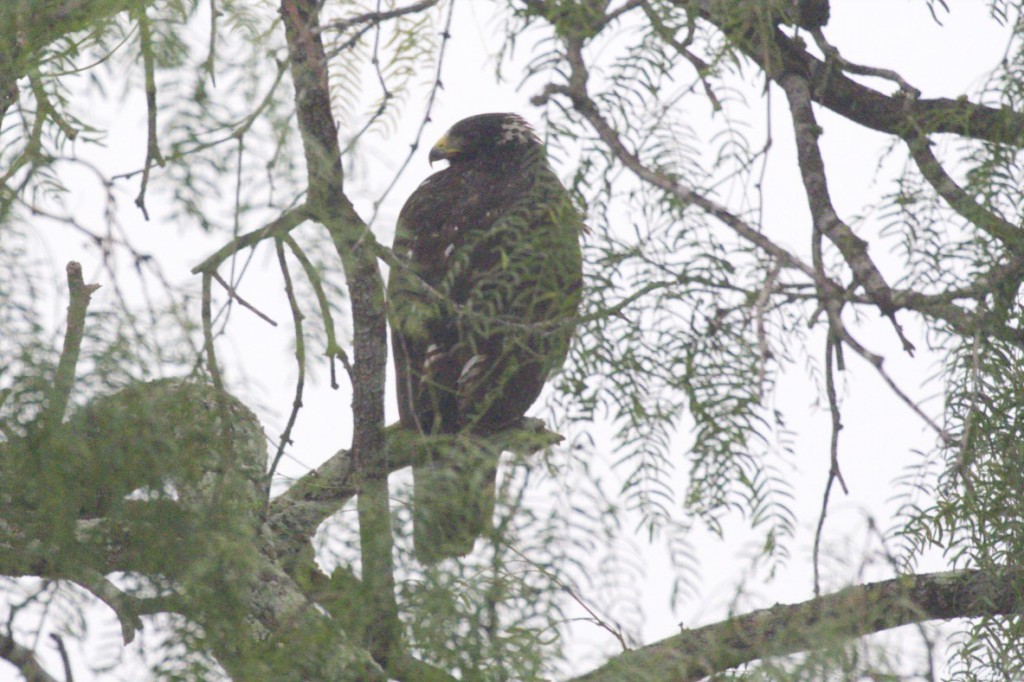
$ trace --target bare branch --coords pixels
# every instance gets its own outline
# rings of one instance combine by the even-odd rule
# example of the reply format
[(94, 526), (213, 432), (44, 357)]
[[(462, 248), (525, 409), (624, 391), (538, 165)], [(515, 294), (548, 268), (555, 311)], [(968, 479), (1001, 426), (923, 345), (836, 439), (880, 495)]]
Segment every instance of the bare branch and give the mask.
[(302, 406), (305, 377), (305, 338), (303, 328), (303, 316), (294, 292), (293, 286), (284, 251), (282, 239), (278, 238), (275, 243), (279, 266), (281, 271), (285, 289), (293, 319), (297, 376), (292, 407), (286, 426), (280, 437), (278, 449), (273, 458), (267, 476), (268, 481), (272, 480), (286, 448), (292, 443), (291, 434), (297, 419), (298, 413)]
[(892, 70), (856, 64), (845, 59), (834, 46), (827, 41), (820, 27), (816, 27), (810, 31), (817, 45), (827, 57), (827, 62), (831, 61), (839, 65), (845, 72), (890, 80), (896, 83), (906, 96), (915, 99), (920, 96), (920, 91), (911, 85), (896, 72)]
[(339, 358), (352, 381), (352, 367), (345, 351), (338, 342), (334, 326), (333, 316), (328, 298), (323, 286), (323, 279), (319, 271), (295, 240), (290, 235), (286, 235), (281, 238), (299, 262), (310, 284), (317, 299), (326, 335), (326, 348), (325, 353), (331, 360), (332, 381), (331, 386), (337, 390), (338, 386), (334, 373), (334, 359)]
[(320, 3), (307, 0), (282, 0), (281, 7), (296, 94), (296, 110), (306, 160), (308, 179), (308, 205), (312, 214), (329, 232), (343, 267), (350, 297), (353, 320), (353, 450), (356, 456), (368, 456), (384, 449), (384, 389), (387, 356), (386, 321), (383, 282), (375, 254), (376, 241), (344, 193), (341, 153), (337, 138), (338, 132), (331, 109), (326, 56), (321, 38), (318, 14)]
[(387, 474), (380, 474), (366, 478), (357, 497), (362, 575), (368, 597), (366, 606), (375, 614), (365, 633), (366, 645), (375, 658), (390, 669), (390, 663), (400, 652), (401, 635), (403, 628), (400, 620), (395, 593), (394, 567), (392, 558), (394, 545), (391, 527), (388, 480)]
[(50, 638), (54, 641), (63, 665), (65, 681), (68, 682), (73, 682), (73, 677), (72, 668), (69, 655), (61, 635), (56, 633), (51, 633)]
[(835, 370), (833, 358), (841, 352), (841, 346), (837, 338), (831, 331), (827, 335), (825, 353), (825, 367), (826, 391), (831, 419), (830, 462), (828, 477), (823, 495), (821, 510), (815, 532), (812, 555), (814, 582), (813, 586), (815, 598), (821, 595), (819, 568), (820, 548), (824, 525), (827, 515), (829, 500), (833, 484), (838, 480), (844, 493), (848, 495), (849, 491), (843, 478), (839, 464), (839, 434), (843, 427), (837, 394), (835, 388)]

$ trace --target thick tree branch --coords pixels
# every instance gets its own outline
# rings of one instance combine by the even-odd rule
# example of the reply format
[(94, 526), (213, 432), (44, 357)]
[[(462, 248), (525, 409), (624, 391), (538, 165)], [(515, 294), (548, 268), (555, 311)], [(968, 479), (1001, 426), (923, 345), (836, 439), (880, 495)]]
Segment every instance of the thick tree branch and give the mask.
[(368, 598), (365, 606), (375, 615), (364, 631), (365, 644), (375, 659), (390, 671), (392, 661), (396, 660), (402, 650), (400, 646), (403, 628), (399, 616), (395, 592), (393, 556), (393, 538), (391, 530), (390, 499), (387, 474), (370, 477), (364, 482), (357, 500), (362, 575)]
[(853, 587), (799, 604), (776, 606), (682, 633), (633, 651), (625, 652), (593, 671), (576, 678), (571, 682), (690, 682), (763, 658), (786, 655), (819, 648), (826, 642), (840, 642), (904, 625), (937, 619), (974, 618), (1021, 613), (1024, 601), (1020, 587), (1024, 571), (1015, 567), (989, 570), (970, 570), (899, 577), (891, 580)]
[(1024, 113), (1005, 108), (996, 109), (958, 98), (917, 99), (902, 91), (894, 95), (884, 95), (851, 79), (843, 73), (839, 65), (818, 58), (807, 51), (802, 41), (789, 37), (776, 27), (770, 34), (771, 44), (765, 44), (761, 33), (756, 31), (736, 32), (744, 26), (736, 24), (737, 3), (733, 0), (675, 0), (675, 4), (681, 8), (699, 7), (701, 17), (714, 24), (734, 41), (742, 51), (774, 80), (784, 73), (793, 72), (807, 74), (813, 86), (812, 95), (815, 102), (854, 122), (874, 130), (902, 137), (913, 131), (910, 121), (924, 134), (947, 133), (1004, 144), (1019, 145), (1024, 135)]
[(968, 221), (999, 241), (1012, 253), (1019, 256), (1024, 254), (1024, 231), (995, 213), (978, 204), (950, 177), (932, 151), (930, 140), (922, 135), (909, 135), (904, 138), (911, 154), (922, 175), (951, 208)]
[(373, 248), (375, 241), (343, 192), (343, 179), (336, 127), (331, 113), (326, 61), (317, 14), (318, 4), (307, 0), (284, 0), (281, 5), (296, 91), (296, 106), (305, 153), (309, 183), (309, 208), (313, 216), (328, 228), (343, 265), (353, 310), (354, 345), (353, 378), (354, 451), (358, 457), (382, 451), (384, 446), (384, 389), (387, 345), (383, 284)]
[(479, 446), (528, 455), (561, 442), (562, 436), (546, 429), (542, 421), (527, 418), (518, 427), (489, 435), (485, 438), (470, 435), (425, 437), (394, 424), (386, 428), (387, 452), (367, 460), (357, 461), (349, 451), (341, 450), (316, 469), (300, 479), (284, 493), (271, 502), (268, 522), (275, 533), (275, 549), (286, 565), (296, 558), (307, 547), (318, 526), (359, 492), (364, 483), (364, 477), (384, 475), (426, 460), (432, 447), (454, 447), (451, 438), (479, 438), (486, 442)]
[(786, 73), (778, 80), (788, 98), (793, 121), (799, 167), (802, 177), (808, 204), (815, 230), (827, 237), (839, 250), (852, 270), (855, 278), (886, 314), (891, 315), (893, 311), (890, 289), (880, 272), (871, 260), (867, 252), (867, 242), (854, 234), (851, 228), (839, 218), (831, 200), (824, 163), (817, 142), (822, 130), (816, 120), (811, 104), (810, 89), (806, 79), (795, 73)]
[[(358, 463), (386, 452), (384, 433), (384, 399), (387, 353), (384, 287), (373, 246), (376, 241), (344, 193), (341, 154), (336, 127), (330, 105), (328, 61), (322, 41), (319, 17), (320, 3), (309, 0), (282, 0), (281, 7), (296, 93), (296, 109), (307, 167), (309, 206), (316, 219), (324, 225), (331, 236), (344, 269), (351, 302), (354, 334), (354, 360), (352, 366), (354, 432), (351, 450)], [(387, 475), (365, 477), (358, 508), (365, 580), (382, 625), (371, 636), (371, 652), (384, 667), (398, 645), (400, 630), (395, 600)]]

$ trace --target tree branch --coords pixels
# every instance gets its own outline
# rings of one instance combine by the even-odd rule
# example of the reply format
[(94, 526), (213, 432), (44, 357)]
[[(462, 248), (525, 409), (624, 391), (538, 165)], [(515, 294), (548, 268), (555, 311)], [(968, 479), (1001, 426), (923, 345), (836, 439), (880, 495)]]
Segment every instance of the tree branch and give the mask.
[[(307, 0), (282, 0), (281, 7), (296, 94), (296, 110), (307, 165), (309, 206), (317, 220), (327, 227), (343, 267), (351, 302), (354, 335), (352, 372), (354, 432), (351, 451), (357, 464), (386, 453), (384, 431), (384, 401), (387, 353), (384, 287), (374, 248), (376, 241), (344, 193), (342, 164), (337, 129), (330, 106), (328, 63), (322, 40), (319, 19), (320, 3)], [(358, 507), (364, 576), (379, 621), (368, 639), (372, 655), (384, 667), (396, 651), (401, 630), (395, 600), (387, 474), (363, 476)]]
[(396, 659), (402, 650), (400, 646), (403, 627), (399, 617), (396, 598), (393, 559), (393, 538), (391, 527), (388, 481), (386, 474), (370, 477), (364, 483), (357, 499), (362, 577), (368, 597), (365, 607), (370, 609), (374, 616), (365, 631), (365, 644), (375, 659), (390, 671), (392, 661)]
[(971, 618), (1015, 614), (1022, 610), (1024, 599), (1020, 587), (1024, 572), (1018, 566), (1000, 569), (972, 570), (905, 576), (872, 584), (849, 587), (838, 592), (795, 605), (779, 605), (678, 634), (651, 645), (621, 654), (595, 670), (575, 678), (571, 682), (617, 682), (628, 679), (638, 682), (689, 682), (760, 659), (821, 648), (823, 642), (847, 640), (909, 624), (938, 619)]
[(735, 44), (774, 81), (785, 72), (805, 73), (813, 84), (812, 95), (815, 102), (854, 122), (877, 131), (902, 137), (912, 131), (909, 121), (913, 121), (923, 134), (948, 133), (991, 142), (1018, 145), (1024, 134), (1024, 114), (1007, 108), (994, 108), (970, 102), (964, 98), (917, 99), (902, 90), (893, 96), (884, 95), (851, 79), (842, 72), (839, 64), (819, 59), (804, 48), (801, 40), (791, 38), (776, 27), (770, 34), (772, 45), (766, 45), (762, 33), (755, 31), (737, 32), (735, 3), (718, 0), (675, 0), (674, 4), (683, 9), (698, 7), (701, 17), (715, 25), (733, 40)]
[(928, 138), (922, 135), (906, 135), (904, 139), (915, 162), (922, 175), (951, 208), (968, 221), (1002, 243), (1012, 253), (1018, 256), (1024, 255), (1024, 234), (1020, 228), (975, 202), (948, 174), (933, 153)]
[(508, 451), (525, 456), (562, 442), (563, 436), (546, 429), (542, 420), (526, 418), (516, 427), (483, 437), (470, 435), (426, 437), (395, 424), (386, 428), (387, 450), (368, 460), (357, 461), (349, 451), (341, 450), (316, 469), (302, 477), (284, 493), (271, 501), (268, 522), (274, 533), (275, 551), (286, 566), (307, 547), (318, 526), (359, 492), (366, 476), (383, 475), (426, 460), (431, 448), (454, 447), (452, 440), (461, 438), (483, 441), (479, 446)]
[(157, 119), (158, 112), (157, 99), (157, 89), (155, 77), (155, 57), (153, 49), (149, 20), (146, 14), (146, 9), (143, 5), (135, 13), (139, 28), (140, 47), (145, 77), (145, 91), (147, 110), (147, 148), (139, 193), (134, 202), (141, 211), (145, 220), (150, 220), (145, 201), (151, 170), (154, 165), (164, 167), (165, 161), (159, 149)]
[(0, 656), (19, 669), (26, 682), (58, 682), (57, 678), (53, 677), (45, 671), (36, 659), (34, 653), (29, 649), (20, 645), (11, 637), (0, 633)]
[(283, 237), (300, 224), (311, 217), (306, 206), (302, 205), (286, 211), (269, 223), (260, 228), (236, 237), (220, 248), (213, 254), (191, 269), (192, 274), (211, 273), (223, 262), (243, 249), (252, 247), (266, 239)]
[[(806, 78), (796, 72), (784, 72), (777, 80), (787, 97), (792, 115), (798, 162), (815, 231), (827, 237), (838, 249), (853, 272), (855, 281), (862, 286), (884, 315), (890, 319), (906, 351), (912, 355), (915, 346), (905, 337), (896, 319), (891, 290), (884, 278), (869, 256), (867, 242), (856, 235), (850, 227), (840, 219), (831, 201), (824, 164), (818, 144), (821, 129), (816, 120), (811, 103), (810, 87)], [(822, 291), (822, 299), (827, 298), (830, 292)]]
[[(583, 56), (581, 40), (568, 39), (566, 57), (569, 66), (568, 85), (549, 84), (531, 102), (540, 106), (554, 95), (565, 95), (622, 164), (642, 180), (673, 195), (681, 202), (699, 207), (789, 270), (795, 270), (807, 276), (822, 293), (818, 296), (827, 304), (830, 319), (835, 325), (842, 303), (847, 301), (859, 304), (878, 304), (872, 295), (864, 297), (847, 290), (813, 265), (807, 263), (719, 204), (684, 186), (675, 179), (648, 167), (622, 140), (615, 129), (602, 115), (587, 90), (588, 72)], [(1019, 276), (1020, 262), (1015, 258), (994, 267), (967, 287), (933, 294), (925, 294), (915, 290), (887, 288), (893, 310), (912, 309), (924, 315), (942, 320), (960, 333), (971, 335), (982, 325), (994, 337), (1024, 347), (1024, 332), (1002, 324), (993, 325), (986, 319), (954, 304), (958, 299), (973, 299), (991, 289), (994, 283), (1011, 281)], [(819, 94), (815, 88), (811, 93), (811, 99), (818, 102)], [(906, 123), (907, 107), (900, 109)], [(849, 336), (840, 328), (840, 335), (847, 341)], [(702, 0), (700, 6), (706, 10), (707, 3)]]
[[(732, 213), (728, 209), (674, 180), (645, 166), (638, 156), (626, 146), (612, 125), (604, 119), (587, 90), (588, 72), (582, 53), (583, 43), (577, 39), (566, 39), (567, 57), (570, 67), (569, 86), (550, 84), (545, 87), (544, 92), (531, 100), (534, 105), (541, 105), (554, 94), (567, 95), (575, 109), (585, 118), (601, 139), (624, 165), (640, 179), (677, 197), (682, 203), (696, 205), (732, 229), (742, 238), (753, 244), (771, 256), (785, 268), (799, 270), (813, 280), (817, 278), (817, 274), (813, 268), (789, 251), (777, 245), (756, 229)], [(841, 290), (834, 282), (831, 287)]]
[(69, 289), (69, 299), (66, 330), (63, 347), (56, 372), (53, 389), (47, 408), (47, 432), (53, 434), (63, 421), (74, 383), (77, 364), (85, 329), (85, 319), (91, 296), (101, 285), (97, 284), (85, 285), (81, 265), (75, 261), (70, 261), (66, 267), (67, 278)]

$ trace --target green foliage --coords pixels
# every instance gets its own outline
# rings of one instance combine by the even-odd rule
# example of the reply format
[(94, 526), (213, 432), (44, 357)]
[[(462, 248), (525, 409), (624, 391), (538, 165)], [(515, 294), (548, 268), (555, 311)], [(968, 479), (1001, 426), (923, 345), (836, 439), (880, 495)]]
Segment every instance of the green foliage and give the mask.
[[(622, 164), (606, 146), (588, 142), (581, 122), (552, 108), (547, 123), (563, 135), (556, 141), (579, 138), (580, 166), (573, 186), (587, 205), (589, 235), (585, 326), (560, 385), (571, 397), (564, 400), (575, 422), (590, 423), (608, 416), (616, 429), (616, 466), (623, 475), (622, 495), (629, 508), (640, 511), (650, 534), (679, 532), (681, 507), (716, 530), (725, 515), (739, 511), (765, 533), (765, 552), (783, 560), (795, 523), (785, 476), (785, 448), (777, 447), (785, 430), (769, 404), (778, 358), (785, 353), (782, 335), (792, 333), (796, 320), (790, 312), (752, 305), (773, 267), (729, 240), (670, 192), (636, 183), (624, 175)], [(686, 15), (671, 10), (667, 3), (652, 3), (647, 15), (652, 21), (603, 40), (613, 57), (602, 73), (594, 97), (623, 143), (646, 167), (700, 191), (724, 185), (739, 189), (748, 186), (760, 153), (750, 147), (739, 119), (731, 115), (719, 120), (709, 140), (699, 139), (682, 112), (707, 106), (706, 97), (689, 86), (694, 77), (707, 78), (721, 108), (740, 111), (745, 105), (723, 80), (721, 36), (700, 29), (690, 36), (694, 48), (714, 56), (697, 75), (665, 38), (687, 28)], [(542, 76), (558, 61), (554, 43), (551, 51), (535, 55), (530, 71)], [(687, 453), (678, 452), (680, 427), (693, 433)], [(687, 489), (682, 495), (675, 483), (683, 464), (688, 462)], [(757, 216), (757, 197), (751, 197), (750, 216)], [(714, 150), (705, 159), (701, 157), (703, 147)]]
[[(967, 303), (982, 321), (973, 330), (944, 329), (932, 335), (930, 341), (947, 354), (939, 378), (944, 388), (946, 430), (956, 438), (934, 452), (924, 454), (920, 463), (907, 472), (900, 522), (895, 531), (903, 546), (902, 560), (911, 565), (930, 549), (940, 547), (957, 566), (996, 568), (1017, 563), (1024, 550), (1019, 489), (1024, 481), (1024, 454), (1020, 447), (1024, 416), (1024, 395), (1021, 391), (1024, 362), (1019, 345), (1008, 341), (1000, 330), (1021, 328), (1022, 319), (1018, 278), (996, 281)], [(903, 176), (899, 192), (890, 198), (894, 232), (898, 220), (904, 227), (906, 255), (912, 266), (908, 281), (914, 287), (949, 290), (967, 283), (1013, 255), (997, 240), (984, 235), (962, 218), (951, 214), (911, 171)], [(973, 142), (961, 144), (966, 191), (982, 208), (1016, 224), (1021, 214), (1024, 175), (1019, 150), (1006, 145)], [(1008, 680), (1024, 673), (1024, 666), (1018, 646), (1020, 623), (1018, 618), (989, 618), (965, 626), (959, 637), (963, 645), (948, 652), (953, 680), (981, 679), (995, 675)], [(1018, 47), (985, 86), (980, 97), (998, 106), (1018, 107), (1022, 104), (1020, 80), (1024, 58)]]

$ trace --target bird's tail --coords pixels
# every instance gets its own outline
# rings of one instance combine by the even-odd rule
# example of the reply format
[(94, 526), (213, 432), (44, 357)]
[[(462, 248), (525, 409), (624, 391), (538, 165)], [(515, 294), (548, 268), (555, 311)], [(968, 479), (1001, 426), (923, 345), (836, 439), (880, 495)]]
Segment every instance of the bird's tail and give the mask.
[(420, 562), (432, 564), (447, 558), (466, 555), (472, 550), (478, 537), (491, 534), (495, 502), (496, 473), (500, 454), (485, 448), (462, 443), (445, 448), (445, 456), (439, 457), (430, 463), (414, 467), (413, 512), (414, 552)]

